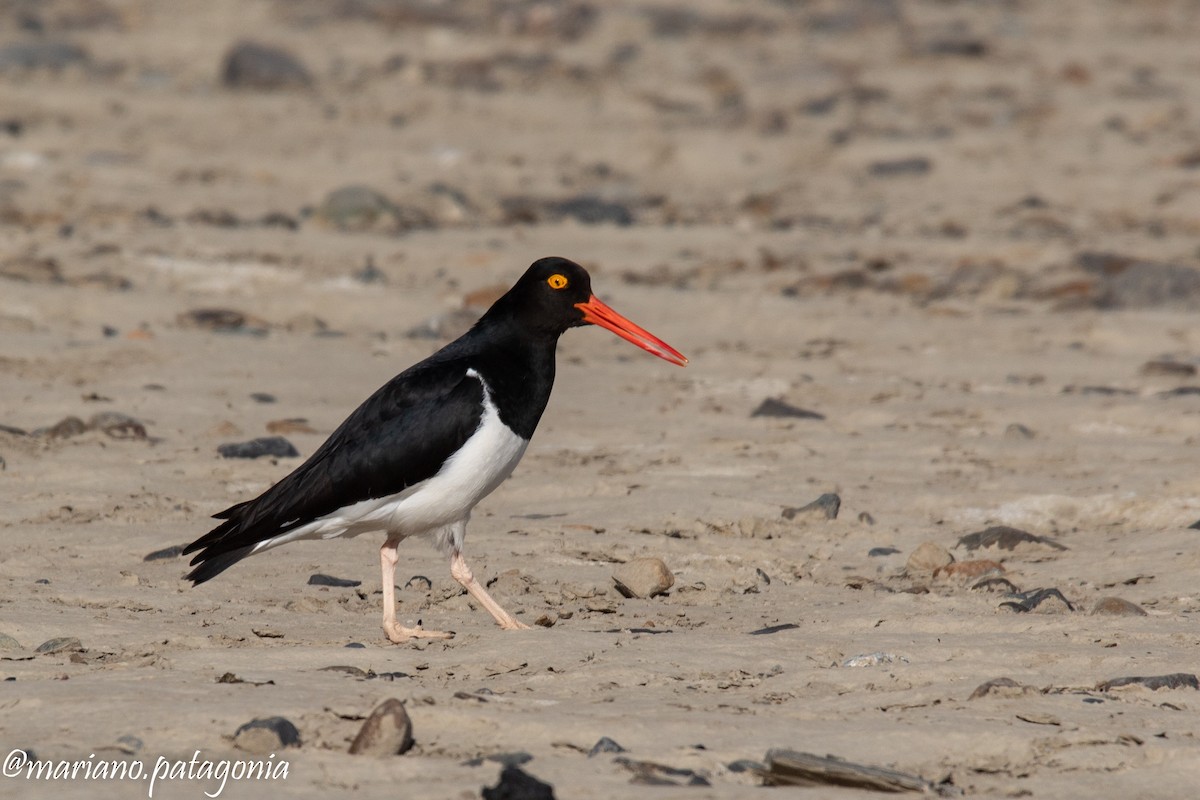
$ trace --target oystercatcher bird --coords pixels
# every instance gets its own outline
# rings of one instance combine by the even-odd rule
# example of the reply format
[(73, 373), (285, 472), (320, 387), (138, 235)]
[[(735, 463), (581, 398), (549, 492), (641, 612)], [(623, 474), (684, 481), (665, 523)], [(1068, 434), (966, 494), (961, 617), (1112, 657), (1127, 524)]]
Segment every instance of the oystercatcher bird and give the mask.
[(527, 447), (552, 392), (557, 340), (568, 328), (595, 324), (680, 367), (688, 360), (664, 342), (612, 310), (592, 294), (589, 274), (578, 264), (562, 258), (544, 258), (533, 263), (515, 285), (492, 306), (466, 334), (390, 380), (357, 408), (307, 461), (255, 499), (240, 503), (214, 515), (224, 522), (183, 549), (184, 554), (198, 551), (187, 578), (198, 586), (244, 558), (296, 540), (348, 537), (379, 530), (387, 535), (380, 551), (383, 591), (383, 627), (388, 639), (399, 644), (412, 638), (452, 638), (451, 633), (401, 626), (396, 619), (394, 583), (398, 543), (411, 535), (430, 534), (449, 557), (451, 574), (503, 629), (528, 628), (498, 605), (473, 575), (463, 556), (466, 527), (473, 507), (511, 474)]

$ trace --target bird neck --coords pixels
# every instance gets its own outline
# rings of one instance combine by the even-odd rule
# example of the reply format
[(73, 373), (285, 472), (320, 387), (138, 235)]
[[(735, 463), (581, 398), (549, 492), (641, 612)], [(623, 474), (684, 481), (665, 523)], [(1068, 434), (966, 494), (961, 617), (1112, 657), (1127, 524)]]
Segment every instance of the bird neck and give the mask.
[(488, 341), (488, 346), (479, 350), (471, 360), (473, 368), (480, 374), (488, 388), (502, 422), (518, 435), (527, 440), (532, 436), (549, 400), (555, 376), (555, 354), (558, 336), (540, 336), (514, 326), (503, 325), (491, 330), (486, 329), (480, 334)]

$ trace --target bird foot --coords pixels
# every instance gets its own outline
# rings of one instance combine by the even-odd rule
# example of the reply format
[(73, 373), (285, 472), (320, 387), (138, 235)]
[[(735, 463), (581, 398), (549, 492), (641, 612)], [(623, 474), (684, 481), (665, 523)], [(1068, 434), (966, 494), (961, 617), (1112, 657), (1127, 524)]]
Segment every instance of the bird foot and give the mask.
[(389, 623), (385, 622), (383, 626), (388, 639), (393, 643), (400, 644), (407, 642), (412, 639), (435, 639), (446, 640), (454, 638), (455, 632), (432, 631), (424, 629), (419, 622), (416, 627), (409, 628), (394, 622)]
[(511, 617), (506, 621), (499, 622), (500, 627), (504, 630), (530, 630), (531, 626), (525, 624)]

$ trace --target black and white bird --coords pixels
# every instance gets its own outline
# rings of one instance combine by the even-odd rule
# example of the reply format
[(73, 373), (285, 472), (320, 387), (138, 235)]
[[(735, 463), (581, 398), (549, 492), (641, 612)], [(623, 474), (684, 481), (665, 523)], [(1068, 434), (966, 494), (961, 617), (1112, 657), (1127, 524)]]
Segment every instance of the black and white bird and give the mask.
[(416, 638), (451, 638), (453, 634), (400, 625), (396, 618), (394, 582), (398, 543), (409, 536), (428, 533), (449, 557), (452, 577), (506, 629), (528, 628), (499, 606), (472, 574), (463, 557), (465, 529), (473, 507), (510, 475), (525, 451), (549, 399), (555, 375), (555, 352), (559, 337), (570, 328), (594, 323), (674, 364), (686, 365), (686, 357), (611, 309), (592, 294), (589, 274), (578, 264), (562, 258), (544, 258), (533, 263), (515, 285), (492, 306), (466, 334), (390, 380), (357, 408), (303, 464), (255, 499), (240, 503), (214, 515), (224, 522), (183, 549), (184, 554), (196, 552), (188, 578), (195, 585), (211, 579), (245, 557), (297, 540), (348, 537), (379, 530), (387, 536), (381, 548), (384, 632), (393, 643)]

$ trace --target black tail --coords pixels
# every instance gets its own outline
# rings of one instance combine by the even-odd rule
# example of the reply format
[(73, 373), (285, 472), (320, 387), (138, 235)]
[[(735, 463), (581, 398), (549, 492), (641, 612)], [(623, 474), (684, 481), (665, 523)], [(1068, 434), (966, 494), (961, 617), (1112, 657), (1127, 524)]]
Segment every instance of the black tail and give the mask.
[(202, 551), (191, 563), (197, 565), (185, 578), (191, 580), (194, 586), (210, 580), (250, 554), (253, 546), (246, 546), (231, 551), (211, 554)]

